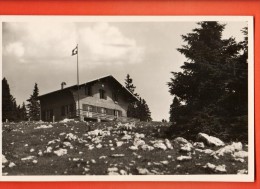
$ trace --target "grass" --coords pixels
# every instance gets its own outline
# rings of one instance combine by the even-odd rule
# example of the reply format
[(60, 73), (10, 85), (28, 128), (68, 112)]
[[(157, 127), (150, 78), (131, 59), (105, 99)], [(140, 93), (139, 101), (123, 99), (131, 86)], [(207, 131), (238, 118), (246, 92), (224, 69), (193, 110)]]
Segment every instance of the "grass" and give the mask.
[[(234, 160), (231, 155), (227, 155), (216, 160), (214, 157), (204, 153), (193, 150), (191, 153), (192, 160), (184, 161), (179, 162), (176, 158), (181, 155), (187, 155), (187, 153), (181, 152), (176, 146), (172, 149), (163, 150), (156, 148), (151, 151), (146, 151), (139, 149), (134, 151), (128, 148), (133, 145), (134, 133), (145, 134), (144, 142), (152, 147), (151, 141), (165, 139), (165, 131), (169, 128), (169, 123), (153, 122), (142, 122), (136, 123), (135, 128), (130, 132), (127, 133), (133, 137), (128, 141), (124, 141), (123, 146), (117, 147), (116, 142), (121, 141), (124, 134), (116, 129), (117, 122), (95, 123), (76, 122), (60, 123), (42, 123), (23, 122), (19, 123), (3, 123), (2, 140), (2, 145), (3, 153), (8, 161), (4, 166), (2, 170), (4, 175), (108, 175), (108, 168), (119, 168), (115, 173), (138, 175), (138, 168), (146, 168), (150, 174), (170, 175), (199, 174), (218, 174), (202, 167), (208, 162), (217, 165), (226, 165), (227, 174), (237, 174), (238, 170), (247, 169), (248, 163), (246, 157), (243, 163)], [(111, 135), (104, 136), (101, 142), (102, 148), (96, 148), (97, 144), (93, 143), (92, 139), (96, 137), (89, 137), (88, 131), (97, 129), (105, 131), (110, 130)], [(53, 151), (61, 148), (66, 149), (68, 153), (62, 156), (57, 156)], [(70, 133), (75, 135), (80, 139), (74, 140), (66, 139), (66, 135)], [(39, 129), (34, 129), (42, 124), (47, 125), (51, 124), (53, 128)], [(32, 160), (22, 161), (21, 159), (29, 156), (35, 156), (36, 164)], [(48, 146), (53, 148), (51, 153), (43, 153), (42, 157), (39, 153), (39, 151), (45, 152)], [(65, 141), (70, 142), (74, 149), (64, 146)], [(49, 142), (58, 138), (60, 140), (48, 145)], [(113, 154), (123, 154), (123, 157), (114, 157)], [(91, 151), (88, 147), (92, 145), (96, 146)], [(205, 147), (216, 150), (220, 147)], [(9, 167), (10, 162), (14, 163), (15, 167)], [(173, 139), (169, 140), (174, 144)]]

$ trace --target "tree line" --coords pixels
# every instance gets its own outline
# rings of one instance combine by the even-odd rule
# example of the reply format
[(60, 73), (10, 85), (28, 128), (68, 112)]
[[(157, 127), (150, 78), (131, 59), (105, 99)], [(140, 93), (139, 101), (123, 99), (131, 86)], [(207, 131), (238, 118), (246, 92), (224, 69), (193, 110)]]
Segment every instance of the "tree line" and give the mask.
[(2, 120), (3, 122), (8, 121), (16, 121), (14, 122), (22, 121), (33, 120), (37, 121), (40, 120), (40, 104), (38, 100), (39, 90), (37, 84), (36, 82), (33, 90), (33, 94), (29, 96), (27, 107), (23, 101), (22, 106), (18, 105), (17, 106), (16, 100), (13, 96), (10, 91), (10, 88), (8, 82), (6, 78), (3, 78), (2, 81)]
[(243, 28), (241, 32), (244, 34), (244, 41), (238, 42), (232, 37), (226, 39), (222, 39), (222, 34), (226, 26), (217, 22), (199, 22), (197, 27), (192, 32), (181, 36), (185, 44), (177, 50), (186, 57), (187, 61), (185, 61), (181, 67), (182, 71), (178, 72), (172, 72), (173, 76), (168, 84), (170, 93), (173, 97), (173, 101), (170, 107), (170, 121), (173, 123), (168, 133), (173, 136), (183, 136), (190, 139), (195, 138), (198, 132), (204, 132), (215, 136), (220, 137), (224, 140), (242, 140), (247, 141), (248, 133), (248, 45), (247, 28)]

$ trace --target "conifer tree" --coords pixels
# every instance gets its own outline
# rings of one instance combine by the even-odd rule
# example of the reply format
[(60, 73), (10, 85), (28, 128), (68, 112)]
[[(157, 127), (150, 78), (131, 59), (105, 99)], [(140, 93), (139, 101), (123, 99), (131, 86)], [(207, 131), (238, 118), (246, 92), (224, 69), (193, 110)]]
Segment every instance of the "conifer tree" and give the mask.
[[(172, 72), (173, 76), (168, 84), (170, 93), (183, 103), (180, 107), (176, 101), (171, 105), (170, 118), (175, 120), (176, 116), (176, 111), (171, 111), (178, 108), (177, 124), (179, 127), (174, 126), (173, 133), (178, 134), (183, 134), (186, 138), (191, 138), (196, 136), (198, 132), (206, 132), (213, 135), (221, 137), (223, 139), (231, 139), (235, 140), (241, 138), (246, 140), (247, 132), (246, 133), (247, 123), (247, 86), (247, 42), (237, 43), (234, 38), (222, 39), (222, 32), (226, 26), (215, 22), (199, 22), (199, 27), (194, 29), (192, 32), (182, 36), (183, 39), (186, 44), (177, 50), (187, 58), (187, 60), (182, 67), (182, 72)], [(241, 133), (232, 133), (234, 125), (240, 125)], [(240, 53), (243, 49), (243, 54)], [(240, 122), (242, 118), (244, 121)]]
[(127, 116), (130, 117), (139, 119), (142, 121), (150, 121), (152, 120), (151, 115), (151, 113), (147, 104), (145, 100), (139, 97), (140, 96), (136, 93), (135, 92), (135, 88), (136, 88), (133, 83), (133, 79), (131, 78), (129, 74), (127, 74), (127, 76), (125, 80), (125, 87), (134, 95), (139, 99), (137, 102), (131, 103), (129, 104), (127, 112)]
[(38, 121), (40, 118), (40, 104), (38, 99), (39, 91), (37, 84), (36, 82), (34, 88), (33, 93), (27, 101), (30, 103), (27, 105), (28, 109), (28, 116), (30, 119), (31, 120)]
[(9, 85), (6, 79), (7, 78), (3, 78), (2, 83), (2, 121), (6, 121), (7, 120), (12, 121), (16, 121), (17, 119), (17, 107), (15, 98), (11, 95)]

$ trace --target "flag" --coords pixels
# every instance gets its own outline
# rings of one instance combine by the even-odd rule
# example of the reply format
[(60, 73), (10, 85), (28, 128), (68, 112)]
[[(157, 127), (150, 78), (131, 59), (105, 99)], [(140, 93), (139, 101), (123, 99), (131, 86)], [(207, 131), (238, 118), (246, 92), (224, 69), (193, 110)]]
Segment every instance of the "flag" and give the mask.
[(72, 56), (78, 54), (78, 46), (75, 46), (77, 47), (73, 49), (72, 52)]

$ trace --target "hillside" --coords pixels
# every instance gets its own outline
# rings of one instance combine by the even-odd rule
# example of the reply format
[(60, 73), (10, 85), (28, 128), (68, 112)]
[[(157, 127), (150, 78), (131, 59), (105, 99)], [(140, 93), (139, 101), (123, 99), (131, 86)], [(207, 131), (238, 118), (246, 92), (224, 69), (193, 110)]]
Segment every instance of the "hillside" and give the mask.
[(11, 123), (3, 123), (2, 133), (3, 137), (3, 152), (2, 156), (3, 164), (3, 175), (108, 175), (141, 175), (152, 174), (165, 175), (188, 174), (246, 174), (248, 165), (247, 158), (247, 145), (238, 142), (236, 143), (214, 145), (201, 137), (197, 138), (199, 142), (193, 141), (188, 141), (180, 137), (173, 139), (166, 139), (165, 134), (170, 124), (157, 122), (120, 123), (116, 122), (96, 123), (78, 122), (66, 120), (58, 123), (31, 122)]

